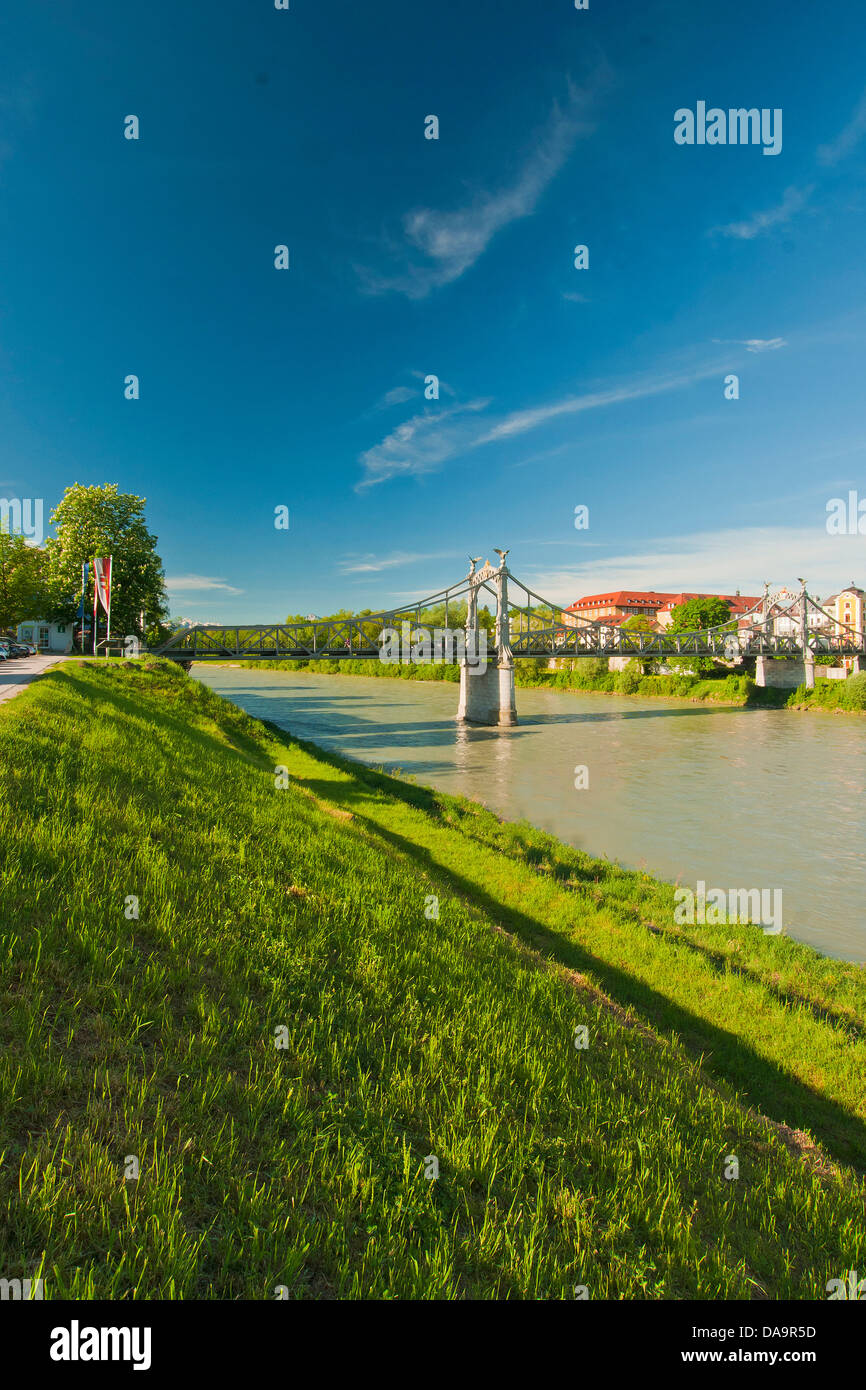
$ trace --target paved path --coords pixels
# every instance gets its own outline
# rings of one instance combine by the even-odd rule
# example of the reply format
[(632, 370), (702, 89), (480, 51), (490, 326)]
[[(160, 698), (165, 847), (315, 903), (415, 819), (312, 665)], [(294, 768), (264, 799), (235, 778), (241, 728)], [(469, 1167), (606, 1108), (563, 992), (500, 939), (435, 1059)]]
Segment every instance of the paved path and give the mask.
[(38, 655), (25, 658), (14, 658), (0, 663), (0, 703), (10, 699), (41, 673), (64, 659), (62, 655)]

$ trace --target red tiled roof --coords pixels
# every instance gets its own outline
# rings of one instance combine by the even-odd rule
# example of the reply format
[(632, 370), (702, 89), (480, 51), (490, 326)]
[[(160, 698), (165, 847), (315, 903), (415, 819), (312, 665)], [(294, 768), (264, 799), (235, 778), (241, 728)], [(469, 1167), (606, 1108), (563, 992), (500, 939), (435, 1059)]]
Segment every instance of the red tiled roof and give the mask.
[(727, 601), (734, 612), (747, 610), (760, 602), (760, 598), (736, 595), (695, 592), (667, 593), (646, 590), (638, 591), (619, 591), (587, 596), (576, 601), (564, 611), (573, 611), (605, 605), (621, 607), (638, 604), (652, 604), (660, 609), (673, 607), (689, 600), (718, 597)]
[(583, 607), (596, 607), (604, 603), (620, 606), (637, 603), (656, 603), (660, 606), (667, 601), (677, 599), (676, 595), (643, 590), (641, 591), (618, 591), (588, 596), (576, 601), (570, 606), (568, 611)]

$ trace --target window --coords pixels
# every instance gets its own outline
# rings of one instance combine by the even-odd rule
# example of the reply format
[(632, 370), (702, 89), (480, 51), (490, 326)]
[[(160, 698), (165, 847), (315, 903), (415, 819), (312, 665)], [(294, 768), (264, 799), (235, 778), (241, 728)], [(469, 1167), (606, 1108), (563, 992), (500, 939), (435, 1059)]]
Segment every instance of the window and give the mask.
[(58, 634), (65, 634), (65, 625), (57, 625), (56, 630)]

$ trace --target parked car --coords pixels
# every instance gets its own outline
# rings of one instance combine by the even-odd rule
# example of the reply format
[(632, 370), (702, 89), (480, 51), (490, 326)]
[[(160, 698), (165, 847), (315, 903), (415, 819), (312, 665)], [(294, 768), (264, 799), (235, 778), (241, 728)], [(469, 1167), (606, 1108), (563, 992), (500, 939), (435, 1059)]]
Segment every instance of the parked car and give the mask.
[(28, 657), (34, 653), (34, 649), (28, 644), (15, 642), (10, 644), (11, 655), (16, 658)]

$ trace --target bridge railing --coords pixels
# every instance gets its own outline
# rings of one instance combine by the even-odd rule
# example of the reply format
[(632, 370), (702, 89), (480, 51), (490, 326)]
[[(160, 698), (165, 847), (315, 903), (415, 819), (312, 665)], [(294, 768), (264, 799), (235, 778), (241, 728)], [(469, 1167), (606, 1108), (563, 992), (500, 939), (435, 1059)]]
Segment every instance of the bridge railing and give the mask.
[[(866, 636), (834, 618), (828, 628), (826, 612), (805, 592), (786, 606), (764, 599), (744, 614), (704, 630), (672, 633), (644, 633), (582, 617), (542, 598), (503, 567), (500, 571), (524, 597), (522, 604), (511, 597), (507, 604), (508, 651), (515, 657), (628, 655), (661, 658), (673, 656), (712, 656), (729, 661), (762, 654), (795, 657), (805, 654), (866, 654)], [(497, 592), (490, 581), (470, 576), (428, 597), (387, 610), (280, 624), (199, 625), (176, 632), (153, 653), (177, 660), (373, 659), (378, 657), (386, 628), (425, 629), (431, 611), (444, 615), (444, 627), (450, 627), (449, 614), (465, 616), (467, 596), (487, 592), (498, 602)], [(821, 631), (807, 630), (803, 643), (803, 616), (808, 604), (822, 615)], [(490, 649), (491, 639), (482, 630), (478, 639)], [(779, 622), (789, 622), (791, 631), (778, 631)]]

